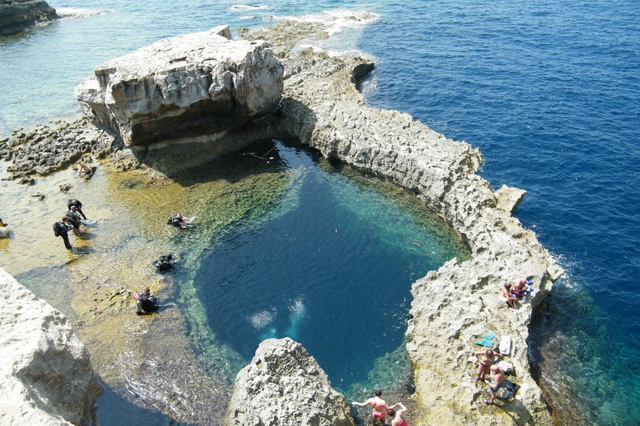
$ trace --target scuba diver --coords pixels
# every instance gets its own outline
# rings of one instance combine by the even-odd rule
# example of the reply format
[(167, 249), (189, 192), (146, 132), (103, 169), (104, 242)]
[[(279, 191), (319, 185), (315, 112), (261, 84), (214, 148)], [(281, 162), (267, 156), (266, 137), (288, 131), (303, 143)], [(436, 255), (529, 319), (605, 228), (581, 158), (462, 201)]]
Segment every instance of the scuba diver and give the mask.
[(193, 222), (196, 217), (189, 218), (182, 215), (178, 213), (171, 215), (168, 219), (167, 224), (179, 228), (184, 229), (193, 226)]
[(175, 262), (172, 255), (168, 254), (169, 255), (164, 255), (160, 256), (156, 262), (154, 262), (154, 267), (155, 265), (157, 273), (164, 273), (176, 270), (175, 269)]
[(136, 310), (136, 315), (142, 315), (150, 313), (157, 312), (160, 306), (158, 305), (156, 297), (150, 293), (150, 289), (146, 288), (144, 293), (140, 294), (134, 293), (134, 297), (137, 299)]

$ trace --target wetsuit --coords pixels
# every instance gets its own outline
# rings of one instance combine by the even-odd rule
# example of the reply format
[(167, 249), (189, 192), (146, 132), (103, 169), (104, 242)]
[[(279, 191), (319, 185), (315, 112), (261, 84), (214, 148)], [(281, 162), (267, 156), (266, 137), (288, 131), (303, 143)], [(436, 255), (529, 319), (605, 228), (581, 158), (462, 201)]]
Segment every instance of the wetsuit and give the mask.
[(75, 199), (69, 199), (68, 204), (68, 210), (70, 210), (71, 206), (75, 206), (77, 210), (77, 212), (81, 215), (83, 219), (87, 219), (86, 215), (83, 213), (82, 208), (82, 204), (79, 200)]
[(70, 244), (68, 236), (68, 232), (71, 228), (63, 222), (59, 221), (59, 222), (54, 223), (54, 227), (58, 235), (59, 236), (63, 239), (65, 246), (68, 250), (71, 250), (72, 248), (71, 244)]
[(157, 300), (154, 296), (143, 294), (139, 296), (137, 304), (137, 309), (136, 314), (141, 315), (144, 313), (154, 312), (158, 311), (159, 307), (160, 306), (156, 304)]
[(72, 226), (77, 230), (79, 230), (82, 218), (80, 216), (77, 212), (69, 211), (65, 214), (69, 219), (69, 221)]

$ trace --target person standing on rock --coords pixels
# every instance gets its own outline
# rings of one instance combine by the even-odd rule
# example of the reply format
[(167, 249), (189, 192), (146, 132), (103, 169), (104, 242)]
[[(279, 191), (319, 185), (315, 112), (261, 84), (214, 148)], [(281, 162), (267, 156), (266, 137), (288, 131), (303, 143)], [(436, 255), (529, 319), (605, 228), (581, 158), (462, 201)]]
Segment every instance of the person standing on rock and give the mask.
[(72, 229), (72, 227), (68, 225), (69, 218), (67, 216), (63, 216), (60, 221), (54, 223), (53, 228), (55, 236), (59, 236), (63, 239), (66, 249), (71, 250), (73, 249), (69, 241), (68, 235), (68, 231)]
[(71, 205), (68, 212), (66, 214), (68, 221), (72, 227), (73, 231), (76, 236), (80, 236), (81, 234), (80, 228), (81, 222), (81, 215), (77, 212), (77, 208), (75, 205)]
[(375, 396), (362, 403), (357, 402), (353, 402), (354, 405), (363, 406), (372, 406), (372, 421), (373, 425), (380, 425), (384, 424), (385, 417), (389, 408), (388, 404), (381, 398), (382, 393), (381, 390), (376, 390), (374, 393)]
[(83, 213), (82, 208), (82, 204), (79, 200), (75, 199), (69, 199), (68, 202), (68, 210), (71, 211), (71, 207), (75, 205), (77, 212), (78, 213), (82, 216), (82, 218), (86, 220), (87, 218), (85, 214)]
[(492, 365), (490, 371), (491, 382), (489, 384), (490, 388), (488, 391), (490, 395), (490, 400), (485, 402), (489, 405), (494, 404), (496, 396), (498, 391), (502, 386), (504, 382), (504, 378), (505, 372), (497, 365)]
[(476, 384), (480, 380), (485, 380), (485, 375), (490, 372), (490, 368), (496, 363), (498, 362), (502, 355), (490, 349), (486, 349), (485, 351), (474, 352), (474, 356), (478, 357), (478, 363), (477, 376), (475, 379)]

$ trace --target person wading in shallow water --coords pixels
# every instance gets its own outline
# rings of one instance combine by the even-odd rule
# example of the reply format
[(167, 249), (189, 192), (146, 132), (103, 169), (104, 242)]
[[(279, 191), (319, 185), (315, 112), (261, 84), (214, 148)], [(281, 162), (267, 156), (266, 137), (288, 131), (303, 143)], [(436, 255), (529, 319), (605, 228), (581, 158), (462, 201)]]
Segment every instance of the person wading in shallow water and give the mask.
[(82, 204), (79, 200), (75, 199), (69, 199), (68, 202), (68, 211), (71, 211), (71, 207), (74, 206), (76, 207), (76, 211), (82, 216), (82, 218), (86, 220), (87, 218), (83, 211), (82, 210)]
[(77, 211), (77, 207), (75, 205), (71, 205), (69, 210), (66, 214), (69, 223), (72, 227), (75, 235), (78, 236), (82, 235), (80, 230), (81, 220), (82, 220), (80, 215)]
[(389, 408), (388, 404), (381, 398), (382, 393), (380, 390), (376, 390), (374, 394), (375, 396), (362, 403), (357, 402), (353, 402), (354, 405), (363, 406), (372, 406), (372, 419), (373, 425), (383, 425), (387, 412)]
[(64, 242), (65, 246), (68, 250), (72, 250), (72, 247), (69, 241), (68, 235), (68, 231), (72, 229), (72, 227), (68, 225), (69, 218), (67, 216), (63, 216), (60, 221), (54, 223), (53, 227), (54, 235), (62, 238)]

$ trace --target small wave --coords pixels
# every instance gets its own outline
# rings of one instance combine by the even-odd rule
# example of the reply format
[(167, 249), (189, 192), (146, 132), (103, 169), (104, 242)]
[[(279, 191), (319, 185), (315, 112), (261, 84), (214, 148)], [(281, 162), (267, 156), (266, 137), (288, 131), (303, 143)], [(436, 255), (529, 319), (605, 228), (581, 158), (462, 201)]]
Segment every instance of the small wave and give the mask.
[(56, 8), (56, 12), (63, 18), (82, 18), (90, 16), (111, 13), (113, 10), (100, 10), (85, 8), (62, 7), (60, 8)]
[(230, 12), (231, 11), (238, 11), (257, 10), (264, 10), (269, 8), (268, 6), (264, 5), (243, 5), (239, 4), (237, 5), (233, 5), (229, 7)]

